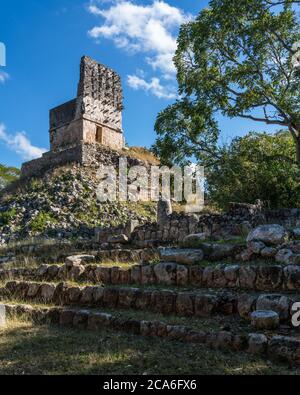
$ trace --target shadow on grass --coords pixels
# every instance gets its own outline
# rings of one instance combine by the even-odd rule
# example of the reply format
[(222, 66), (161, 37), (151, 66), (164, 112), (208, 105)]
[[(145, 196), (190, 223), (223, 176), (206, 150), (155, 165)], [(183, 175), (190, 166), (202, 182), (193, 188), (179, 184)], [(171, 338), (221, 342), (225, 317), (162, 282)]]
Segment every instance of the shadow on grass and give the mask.
[(85, 331), (64, 329), (53, 326), (34, 326), (30, 323), (14, 321), (9, 323), (8, 328), (0, 332), (0, 374), (66, 374), (70, 375), (77, 374), (87, 375), (104, 374), (227, 374), (299, 374), (300, 370), (283, 365), (275, 364), (260, 358), (243, 353), (223, 352), (210, 350), (203, 346), (166, 341), (162, 339), (152, 338), (102, 331), (96, 333)]

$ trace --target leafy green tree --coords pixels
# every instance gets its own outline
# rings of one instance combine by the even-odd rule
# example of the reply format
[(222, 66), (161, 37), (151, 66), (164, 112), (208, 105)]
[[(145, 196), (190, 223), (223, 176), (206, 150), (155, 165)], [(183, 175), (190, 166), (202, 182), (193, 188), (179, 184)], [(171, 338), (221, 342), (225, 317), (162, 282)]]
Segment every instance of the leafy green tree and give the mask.
[(2, 189), (10, 183), (14, 181), (19, 178), (20, 172), (20, 170), (14, 167), (10, 167), (0, 164), (0, 189)]
[(266, 133), (250, 133), (244, 137), (234, 139), (230, 146), (222, 148), (219, 161), (207, 170), (207, 190), (209, 198), (223, 208), (227, 208), (230, 201), (238, 201), (250, 203), (254, 203), (256, 199), (262, 199), (268, 206), (273, 208), (282, 207), (300, 207), (300, 175), (298, 166), (294, 161), (294, 143), (292, 138), (289, 133), (286, 131), (270, 135)]
[(208, 8), (203, 9), (195, 20), (183, 25), (178, 38), (178, 48), (174, 59), (176, 65), (180, 99), (158, 115), (155, 127), (158, 135), (154, 151), (165, 162), (183, 163), (186, 158), (192, 156), (208, 165), (215, 163), (220, 157), (218, 145), (219, 128), (216, 119), (217, 113), (230, 118), (238, 117), (270, 125), (276, 125), (289, 131), (294, 142), (294, 159), (300, 167), (300, 75), (297, 63), (297, 44), (300, 40), (300, 25), (296, 15), (300, 1), (281, 0), (211, 0)]

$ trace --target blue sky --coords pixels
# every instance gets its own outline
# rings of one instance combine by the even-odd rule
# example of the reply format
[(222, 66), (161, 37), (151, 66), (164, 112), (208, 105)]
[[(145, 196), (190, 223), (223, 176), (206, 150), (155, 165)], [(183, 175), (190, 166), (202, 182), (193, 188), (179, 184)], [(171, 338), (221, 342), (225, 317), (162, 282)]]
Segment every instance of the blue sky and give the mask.
[[(180, 24), (196, 15), (207, 4), (207, 0), (141, 0), (95, 0), (91, 2), (87, 0), (0, 0), (0, 42), (5, 43), (7, 52), (7, 66), (0, 69), (0, 163), (16, 166), (29, 159), (40, 155), (43, 150), (49, 148), (48, 127), (48, 113), (50, 109), (75, 97), (79, 73), (79, 62), (82, 55), (88, 55), (116, 70), (122, 76), (125, 100), (125, 106), (123, 126), (127, 142), (131, 145), (149, 146), (155, 141), (154, 123), (157, 113), (173, 101), (176, 93), (176, 81), (171, 59), (174, 49), (176, 36)], [(220, 124), (222, 131), (221, 142), (228, 142), (230, 138), (252, 130), (268, 130), (266, 126), (240, 120), (221, 120)]]

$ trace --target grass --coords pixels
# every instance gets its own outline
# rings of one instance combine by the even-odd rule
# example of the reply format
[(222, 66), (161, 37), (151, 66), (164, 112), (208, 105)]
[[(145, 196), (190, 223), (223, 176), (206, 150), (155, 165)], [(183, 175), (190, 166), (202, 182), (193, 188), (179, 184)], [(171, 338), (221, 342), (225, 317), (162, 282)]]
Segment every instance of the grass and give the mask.
[[(119, 318), (128, 319), (154, 321), (158, 321), (166, 323), (169, 325), (176, 325), (185, 326), (191, 329), (209, 331), (218, 331), (223, 330), (224, 326), (229, 327), (235, 333), (246, 333), (253, 332), (253, 328), (251, 328), (248, 322), (236, 316), (227, 316), (215, 315), (212, 317), (190, 317), (178, 316), (173, 314), (169, 315), (148, 311), (139, 311), (128, 309), (113, 309), (102, 307), (75, 306), (71, 305), (69, 306), (61, 306), (61, 308), (95, 311), (99, 312), (99, 311), (111, 314), (115, 317)], [(43, 308), (47, 308), (60, 307), (48, 303), (42, 303), (40, 300), (35, 302), (30, 302), (30, 305), (36, 309)], [(29, 305), (28, 302), (15, 299), (10, 301), (2, 301), (3, 304), (16, 305)], [(271, 332), (268, 334), (272, 335), (275, 333)]]
[(157, 167), (160, 163), (159, 159), (148, 149), (144, 147), (133, 146), (126, 150), (126, 155), (140, 160), (149, 162), (152, 165), (156, 165)]
[(136, 262), (122, 262), (110, 260), (103, 260), (105, 261), (96, 262), (91, 264), (91, 265), (95, 265), (103, 267), (117, 267), (121, 269), (129, 269), (136, 265), (140, 264)]
[(63, 374), (72, 375), (81, 374), (85, 375), (112, 374), (128, 375), (133, 374), (198, 374), (202, 375), (215, 374), (241, 375), (246, 374), (258, 375), (273, 374), (291, 374), (295, 375), (300, 373), (299, 368), (290, 368), (286, 365), (277, 364), (243, 353), (214, 351), (200, 345), (185, 344), (174, 341), (170, 342), (155, 338), (148, 338), (120, 333), (113, 333), (105, 331), (93, 332), (74, 330), (45, 326), (34, 326), (29, 322), (17, 320), (8, 321), (7, 328), (0, 331), (0, 375), (12, 375), (56, 375)]
[(17, 213), (15, 208), (14, 208), (4, 212), (0, 213), (0, 225), (7, 225), (15, 218)]
[(36, 269), (40, 266), (34, 257), (26, 255), (22, 256), (17, 256), (11, 261), (9, 261), (3, 265), (3, 269), (15, 269), (19, 268), (32, 269)]

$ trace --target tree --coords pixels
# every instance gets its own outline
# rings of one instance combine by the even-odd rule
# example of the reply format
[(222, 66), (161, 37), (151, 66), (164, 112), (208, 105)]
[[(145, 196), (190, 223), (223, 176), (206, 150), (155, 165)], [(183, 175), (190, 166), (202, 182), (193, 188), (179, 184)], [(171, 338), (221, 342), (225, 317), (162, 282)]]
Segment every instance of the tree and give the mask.
[(263, 200), (268, 206), (273, 208), (284, 207), (300, 207), (300, 175), (298, 166), (294, 161), (294, 145), (293, 140), (288, 131), (284, 131), (271, 136), (266, 133), (250, 133), (244, 137), (234, 139), (228, 147), (223, 147), (219, 161), (215, 163), (212, 167), (208, 168), (206, 173), (207, 179), (207, 191), (208, 197), (222, 208), (228, 208), (229, 202), (238, 201), (253, 203), (258, 199)]
[(20, 172), (20, 170), (14, 167), (8, 167), (4, 165), (0, 164), (0, 190), (2, 189), (10, 183), (14, 181), (19, 178)]
[(174, 60), (176, 65), (180, 99), (158, 115), (155, 127), (158, 137), (153, 149), (164, 161), (168, 163), (168, 155), (172, 161), (180, 163), (187, 157), (192, 156), (208, 165), (213, 165), (219, 159), (218, 136), (220, 132), (216, 119), (217, 113), (230, 118), (238, 117), (270, 125), (276, 125), (289, 131), (295, 144), (295, 160), (300, 167), (300, 73), (294, 62), (297, 51), (296, 43), (300, 41), (300, 27), (295, 8), (299, 6), (300, 1), (244, 0), (211, 0), (209, 8), (203, 9), (195, 20), (183, 25), (178, 38), (178, 47)]

